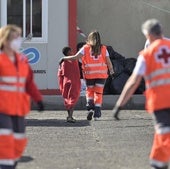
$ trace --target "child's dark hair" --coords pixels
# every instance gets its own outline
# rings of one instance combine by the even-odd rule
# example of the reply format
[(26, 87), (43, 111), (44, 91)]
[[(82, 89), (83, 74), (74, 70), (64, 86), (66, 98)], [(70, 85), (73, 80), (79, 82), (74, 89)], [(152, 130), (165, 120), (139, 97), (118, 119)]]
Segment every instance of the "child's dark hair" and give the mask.
[(77, 52), (87, 43), (85, 42), (79, 42), (77, 45)]
[(66, 56), (67, 56), (69, 51), (71, 51), (71, 48), (69, 47), (65, 47), (62, 49), (62, 53)]

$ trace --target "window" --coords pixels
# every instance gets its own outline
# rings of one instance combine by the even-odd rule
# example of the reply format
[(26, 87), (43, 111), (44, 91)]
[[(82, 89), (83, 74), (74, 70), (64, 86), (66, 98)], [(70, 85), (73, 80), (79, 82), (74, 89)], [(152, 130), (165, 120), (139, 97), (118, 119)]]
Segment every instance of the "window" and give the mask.
[[(1, 21), (2, 25), (11, 24), (15, 24), (19, 26), (23, 29), (23, 38), (30, 37), (32, 37), (31, 41), (47, 41), (47, 12), (48, 14), (47, 1), (49, 0), (1, 0), (1, 17), (2, 15)], [(6, 6), (5, 10), (4, 7), (4, 6)]]

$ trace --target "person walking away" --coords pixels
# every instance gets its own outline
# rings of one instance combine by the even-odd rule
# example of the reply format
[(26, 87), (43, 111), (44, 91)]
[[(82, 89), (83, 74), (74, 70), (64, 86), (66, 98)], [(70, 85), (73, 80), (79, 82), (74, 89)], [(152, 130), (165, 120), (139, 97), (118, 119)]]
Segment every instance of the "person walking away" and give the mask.
[(163, 37), (163, 32), (162, 27), (158, 20), (154, 19), (148, 19), (142, 26), (142, 31), (150, 44), (147, 48), (140, 52), (134, 71), (125, 85), (123, 90), (113, 110), (114, 117), (118, 120), (119, 119), (118, 114), (121, 107), (125, 105), (136, 89), (139, 85), (142, 78), (144, 76), (146, 86), (146, 90), (145, 94), (146, 98), (146, 107), (147, 111), (153, 115), (155, 124), (155, 131), (153, 144), (152, 149), (150, 155), (150, 163), (152, 168), (157, 169), (168, 169), (168, 163), (170, 159), (170, 89), (170, 41)]
[(18, 52), (21, 46), (22, 41), (21, 36), (21, 29), (14, 25), (8, 25), (0, 28), (0, 77), (0, 114), (0, 169), (15, 169), (17, 165), (17, 162), (22, 155), (27, 143), (27, 139), (25, 133), (25, 124), (24, 120), (25, 116), (29, 113), (30, 109), (30, 95), (38, 105), (40, 111), (44, 110), (44, 106), (42, 101), (42, 97), (35, 84), (33, 78), (33, 73), (27, 61), (26, 57), (22, 54)]
[(101, 117), (101, 113), (102, 99), (104, 85), (106, 80), (108, 76), (108, 68), (112, 76), (114, 73), (113, 67), (109, 57), (109, 55), (105, 45), (102, 45), (101, 42), (100, 35), (98, 31), (92, 31), (88, 36), (87, 43), (81, 48), (79, 52), (78, 52), (74, 55), (66, 57), (64, 57), (59, 61), (68, 60), (77, 60), (81, 58), (82, 59), (82, 63), (83, 75), (86, 82), (86, 96), (87, 104), (86, 106), (88, 111), (87, 120), (92, 120), (92, 116), (96, 120)]
[[(62, 95), (64, 99), (64, 103), (66, 108), (68, 112), (67, 122), (75, 123), (77, 121), (73, 118), (73, 114), (74, 108), (79, 98), (80, 94), (80, 86), (81, 88), (79, 69), (78, 63), (75, 59), (75, 61), (71, 61), (67, 60), (69, 61), (64, 61), (59, 67), (58, 74), (60, 90)], [(66, 57), (73, 54), (72, 51), (70, 47), (64, 47), (62, 51), (63, 53)]]

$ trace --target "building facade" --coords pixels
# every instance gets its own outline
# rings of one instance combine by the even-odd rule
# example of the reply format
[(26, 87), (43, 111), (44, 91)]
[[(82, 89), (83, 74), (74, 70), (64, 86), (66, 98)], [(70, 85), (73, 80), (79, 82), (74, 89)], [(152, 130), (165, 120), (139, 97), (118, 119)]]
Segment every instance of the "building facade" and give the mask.
[(23, 28), (23, 38), (24, 42), (23, 45), (22, 52), (26, 54), (34, 72), (35, 78), (39, 88), (40, 89), (47, 94), (51, 92), (54, 94), (56, 94), (58, 86), (57, 77), (58, 61), (61, 56), (62, 58), (62, 48), (67, 45), (69, 45), (75, 49), (76, 45), (76, 0), (0, 0), (0, 26), (8, 24), (16, 24)]
[(58, 84), (57, 77), (58, 61), (62, 54), (61, 50), (64, 46), (69, 45), (75, 50), (76, 42), (85, 41), (86, 37), (82, 36), (76, 32), (76, 26), (79, 26), (86, 36), (91, 30), (97, 29), (101, 33), (102, 43), (107, 45), (111, 45), (115, 50), (126, 57), (137, 57), (139, 51), (144, 47), (145, 39), (141, 32), (140, 26), (146, 19), (153, 18), (159, 19), (163, 25), (165, 32), (165, 36), (170, 37), (170, 24), (169, 20), (170, 14), (170, 0), (92, 0), (84, 1), (86, 0), (0, 0), (0, 27), (9, 23), (17, 24), (23, 28), (23, 37), (24, 41), (22, 51), (26, 54), (33, 69), (37, 84), (44, 94), (58, 94)]
[[(145, 39), (141, 32), (141, 24), (146, 20), (150, 18), (154, 18), (159, 19), (163, 26), (165, 36), (170, 37), (170, 24), (169, 20), (170, 16), (170, 0), (85, 0), (78, 0), (77, 2), (78, 6), (77, 11), (77, 21), (79, 26), (86, 35), (92, 30), (97, 29), (101, 34), (102, 39), (102, 43), (113, 46), (114, 49), (126, 57), (137, 57), (139, 51), (144, 47)], [(84, 38), (78, 35), (78, 41), (82, 41)]]

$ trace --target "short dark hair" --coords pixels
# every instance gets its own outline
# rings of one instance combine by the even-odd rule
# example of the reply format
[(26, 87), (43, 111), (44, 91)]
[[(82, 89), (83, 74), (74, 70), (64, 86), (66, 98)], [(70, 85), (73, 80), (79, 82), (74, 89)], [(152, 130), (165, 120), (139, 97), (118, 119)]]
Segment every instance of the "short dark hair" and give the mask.
[(66, 56), (67, 56), (69, 51), (71, 51), (71, 48), (69, 47), (65, 47), (62, 49), (62, 53)]

